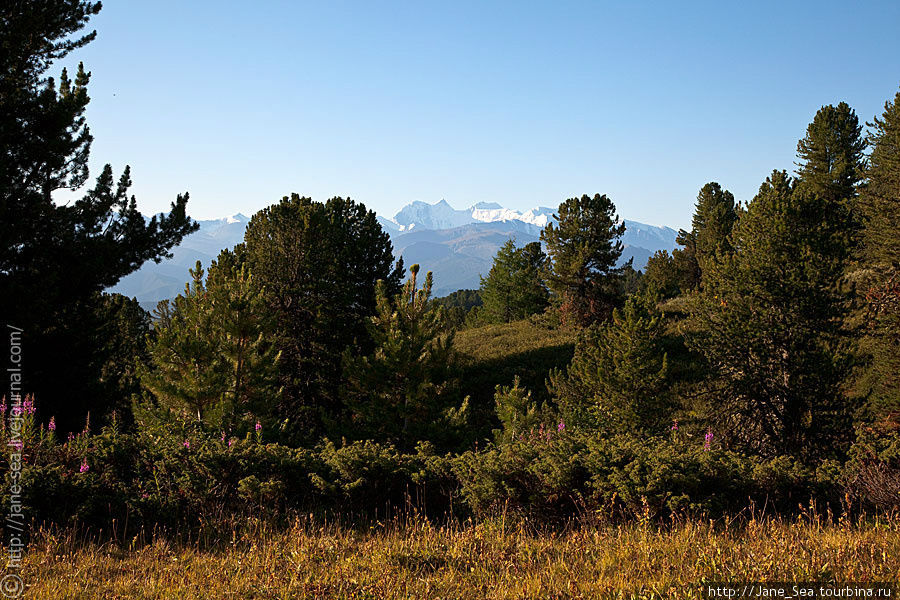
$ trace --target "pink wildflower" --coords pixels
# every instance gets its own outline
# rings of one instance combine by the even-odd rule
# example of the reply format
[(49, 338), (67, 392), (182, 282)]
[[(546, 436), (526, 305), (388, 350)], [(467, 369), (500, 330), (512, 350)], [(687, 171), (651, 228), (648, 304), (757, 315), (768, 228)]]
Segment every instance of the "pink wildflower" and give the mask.
[(704, 446), (703, 446), (705, 451), (709, 451), (711, 447), (711, 443), (714, 436), (710, 428), (705, 435), (704, 442)]
[(85, 457), (82, 462), (80, 467), (79, 472), (83, 474), (89, 471), (90, 467)]
[(257, 421), (255, 425), (255, 431), (260, 432), (262, 428), (260, 421)]
[(560, 420), (560, 421), (557, 428), (558, 432), (562, 432), (565, 428), (565, 424), (563, 420)]
[(673, 422), (672, 426), (670, 427), (671, 431), (678, 431), (679, 429), (678, 421), (676, 418)]
[(186, 439), (183, 443), (183, 445), (184, 447), (189, 449), (190, 448), (190, 444), (189, 440)]
[(51, 416), (50, 420), (48, 424), (48, 430), (52, 432), (55, 432), (56, 428), (55, 416)]
[(33, 415), (35, 411), (33, 396), (26, 396), (26, 397), (23, 403), (23, 409), (26, 414)]

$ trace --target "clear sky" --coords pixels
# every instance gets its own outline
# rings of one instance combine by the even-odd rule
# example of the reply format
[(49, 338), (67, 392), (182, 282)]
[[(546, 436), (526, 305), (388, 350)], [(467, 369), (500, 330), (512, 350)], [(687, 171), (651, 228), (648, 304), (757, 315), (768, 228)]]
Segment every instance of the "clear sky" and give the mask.
[(658, 2), (314, 2), (108, 1), (92, 24), (98, 31), (97, 41), (65, 59), (69, 66), (82, 59), (92, 75), (88, 121), (93, 133), (92, 174), (109, 161), (118, 173), (130, 163), (140, 209), (147, 213), (166, 209), (178, 192), (190, 191), (189, 212), (197, 218), (216, 218), (239, 212), (250, 214), (294, 191), (318, 200), (346, 194), (389, 217), (411, 200), (446, 200), (459, 209), (486, 200), (517, 209), (554, 205), (575, 194), (607, 193), (623, 217), (658, 225), (687, 226), (699, 187), (714, 179), (746, 201), (773, 168), (794, 169), (796, 144), (819, 106), (845, 100), (863, 120), (871, 120), (900, 87), (900, 1)]

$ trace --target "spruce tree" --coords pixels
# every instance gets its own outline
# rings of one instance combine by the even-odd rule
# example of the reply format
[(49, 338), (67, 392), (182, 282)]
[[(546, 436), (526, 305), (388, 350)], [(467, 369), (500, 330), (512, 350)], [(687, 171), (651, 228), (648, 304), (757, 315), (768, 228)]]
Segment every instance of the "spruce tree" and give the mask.
[(541, 232), (541, 239), (546, 245), (550, 261), (548, 284), (560, 303), (565, 315), (580, 325), (588, 325), (594, 322), (608, 319), (612, 311), (621, 301), (621, 268), (615, 267), (624, 247), (620, 240), (625, 231), (625, 226), (615, 213), (615, 206), (607, 196), (598, 194), (591, 197), (586, 195), (568, 199), (559, 206), (556, 224), (551, 223)]
[(407, 449), (412, 448), (417, 441), (430, 438), (441, 425), (442, 418), (449, 405), (447, 396), (451, 365), (453, 333), (445, 331), (441, 307), (429, 301), (432, 287), (432, 273), (428, 272), (421, 288), (417, 288), (418, 265), (411, 265), (409, 277), (398, 296), (391, 298), (387, 284), (381, 280), (376, 288), (377, 314), (370, 320), (368, 329), (375, 348), (372, 354), (361, 356), (347, 350), (343, 357), (345, 386), (344, 395), (357, 435), (391, 442)]
[(668, 395), (668, 361), (662, 345), (663, 322), (654, 297), (636, 295), (628, 297), (623, 308), (613, 310), (611, 322), (604, 324), (596, 324), (580, 333), (573, 359), (565, 372), (557, 371), (551, 374), (550, 387), (565, 422), (580, 425), (609, 434), (620, 432), (658, 432), (669, 423), (672, 410)]

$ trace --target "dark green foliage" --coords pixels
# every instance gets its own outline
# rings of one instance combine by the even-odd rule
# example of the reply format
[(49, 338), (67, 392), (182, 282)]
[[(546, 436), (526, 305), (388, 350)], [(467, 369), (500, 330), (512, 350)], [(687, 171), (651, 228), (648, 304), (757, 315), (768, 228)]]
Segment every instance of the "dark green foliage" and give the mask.
[(677, 251), (672, 265), (679, 278), (681, 291), (686, 292), (699, 288), (704, 272), (710, 268), (710, 263), (716, 260), (717, 254), (730, 252), (731, 248), (728, 238), (738, 217), (733, 196), (729, 191), (723, 190), (718, 182), (710, 182), (703, 186), (698, 194), (693, 217), (691, 231), (680, 230), (676, 240), (684, 248)]
[(559, 206), (556, 224), (551, 223), (541, 232), (541, 239), (546, 245), (550, 261), (548, 284), (560, 302), (564, 314), (580, 326), (607, 319), (621, 300), (621, 268), (615, 267), (623, 249), (620, 239), (625, 231), (625, 223), (620, 223), (612, 202), (607, 196), (598, 194), (591, 197), (586, 195), (568, 199)]
[[(532, 397), (531, 392), (521, 386), (520, 378), (516, 376), (513, 380), (512, 386), (497, 386), (494, 396), (496, 416), (500, 423), (501, 428), (494, 431), (494, 438), (497, 443), (509, 442), (515, 439), (541, 431), (557, 420), (547, 404), (543, 402), (539, 407)], [(560, 421), (557, 427), (558, 431), (564, 430), (564, 424)]]
[(148, 367), (141, 371), (141, 382), (162, 408), (178, 414), (184, 413), (200, 421), (231, 431), (244, 419), (245, 427), (267, 412), (268, 407), (279, 395), (274, 323), (264, 302), (263, 292), (245, 266), (239, 267), (213, 264), (208, 280), (205, 284), (200, 261), (191, 272), (193, 280), (173, 302), (163, 301), (159, 305)]
[(874, 120), (869, 140), (872, 146), (872, 152), (869, 158), (868, 181), (860, 199), (866, 221), (863, 237), (863, 264), (866, 273), (865, 296), (866, 316), (861, 349), (871, 357), (869, 366), (863, 377), (863, 388), (868, 397), (868, 416), (900, 413), (900, 91), (891, 102), (887, 102), (882, 117)]
[(451, 293), (446, 296), (433, 299), (434, 303), (443, 307), (445, 321), (448, 329), (455, 330), (464, 327), (475, 309), (482, 306), (483, 302), (478, 290), (471, 290), (463, 289)]
[(498, 511), (520, 512), (539, 519), (563, 518), (589, 511), (649, 520), (680, 513), (717, 515), (742, 510), (752, 503), (783, 511), (790, 511), (814, 498), (833, 500), (838, 489), (839, 465), (828, 463), (817, 469), (811, 469), (793, 460), (783, 457), (767, 461), (711, 447), (707, 451), (702, 439), (675, 432), (665, 436), (641, 437), (619, 435), (608, 437), (593, 436), (567, 428), (546, 427), (508, 443), (490, 446), (481, 452), (467, 452), (452, 461), (453, 472), (459, 483), (461, 496), (476, 515), (485, 516)]
[(663, 299), (673, 298), (681, 293), (681, 281), (672, 256), (665, 250), (660, 250), (650, 257), (646, 265), (641, 283), (641, 288)]
[(807, 129), (805, 137), (798, 142), (797, 151), (799, 162), (798, 183), (808, 192), (820, 195), (829, 203), (844, 203), (855, 198), (858, 186), (865, 175), (864, 151), (867, 145), (861, 135), (862, 129), (855, 112), (844, 101), (835, 106), (823, 106), (817, 113)]
[(93, 186), (77, 201), (60, 204), (54, 201), (54, 191), (81, 189), (88, 179), (88, 157), (92, 138), (85, 124), (84, 112), (89, 101), (87, 90), (90, 75), (80, 64), (73, 82), (64, 68), (58, 83), (45, 75), (51, 64), (94, 39), (95, 33), (75, 36), (100, 9), (100, 3), (64, 1), (58, 2), (6, 2), (0, 12), (0, 146), (0, 312), (6, 321), (26, 331), (29, 362), (24, 388), (37, 394), (44, 409), (57, 415), (61, 428), (75, 427), (90, 410), (97, 417), (122, 404), (120, 399), (106, 397), (95, 385), (105, 360), (98, 353), (92, 315), (103, 308), (97, 306), (99, 294), (148, 260), (158, 260), (196, 227), (185, 214), (187, 195), (178, 197), (169, 214), (146, 221), (127, 192), (131, 184), (128, 167), (117, 182), (107, 164)]
[(551, 377), (552, 392), (565, 422), (609, 433), (628, 431), (643, 432), (658, 432), (669, 425), (673, 409), (667, 394), (669, 384), (667, 357), (661, 346), (663, 330), (662, 315), (656, 308), (654, 299), (641, 296), (632, 296), (627, 299), (624, 307), (613, 311), (612, 319), (609, 323), (593, 326), (581, 332), (572, 362), (564, 372), (556, 372)]
[(887, 101), (881, 118), (875, 118), (873, 123), (869, 124), (872, 129), (868, 139), (872, 151), (868, 159), (869, 163), (867, 172), (868, 180), (861, 202), (866, 219), (864, 238), (865, 257), (868, 263), (877, 267), (890, 267), (900, 270), (900, 238), (897, 234), (897, 228), (900, 221), (900, 91), (892, 101)]
[(689, 345), (705, 356), (714, 372), (709, 389), (709, 417), (716, 435), (730, 443), (769, 456), (777, 454), (817, 457), (837, 450), (847, 427), (840, 385), (846, 371), (839, 326), (844, 310), (836, 285), (849, 252), (841, 224), (829, 221), (826, 200), (796, 187), (784, 171), (775, 171), (763, 185), (730, 236), (734, 252), (713, 263), (704, 274), (704, 291), (693, 299)]
[(622, 266), (621, 281), (621, 296), (625, 297), (639, 292), (643, 286), (643, 273), (639, 270), (634, 269), (631, 261)]
[(449, 400), (449, 382), (452, 364), (452, 332), (445, 332), (442, 309), (431, 304), (432, 274), (428, 272), (421, 289), (417, 289), (418, 264), (410, 267), (410, 276), (398, 297), (390, 298), (385, 283), (380, 281), (376, 289), (377, 313), (371, 320), (369, 332), (375, 347), (374, 354), (359, 357), (349, 350), (344, 353), (345, 399), (355, 428), (362, 437), (394, 443), (403, 448), (412, 448), (418, 440), (433, 439), (439, 428), (447, 429), (455, 418), (465, 418), (462, 412), (452, 410)]
[(102, 294), (96, 301), (95, 317), (96, 355), (101, 362), (99, 371), (100, 375), (98, 382), (103, 389), (99, 394), (112, 400), (106, 410), (116, 410), (117, 418), (129, 424), (131, 417), (130, 405), (132, 396), (140, 393), (139, 365), (147, 360), (147, 337), (150, 332), (151, 317), (134, 298), (128, 298), (120, 294)]
[(692, 231), (694, 238), (696, 257), (702, 273), (712, 261), (716, 260), (717, 255), (730, 252), (732, 248), (729, 241), (729, 236), (738, 217), (735, 206), (733, 195), (714, 181), (705, 185), (698, 194), (692, 225)]
[(280, 334), (281, 367), (284, 396), (277, 409), (278, 416), (287, 422), (288, 431), (299, 439), (313, 439), (325, 430), (326, 423), (335, 426), (343, 416), (339, 397), (342, 352), (349, 347), (354, 354), (371, 351), (365, 324), (376, 311), (376, 281), (383, 280), (388, 297), (398, 293), (402, 272), (402, 264), (393, 265), (391, 240), (378, 223), (373, 212), (350, 199), (332, 198), (324, 204), (294, 195), (255, 214), (247, 227), (244, 243), (235, 249), (237, 257), (247, 262), (258, 281), (265, 289), (268, 306), (275, 316)]
[(544, 284), (542, 277), (546, 261), (546, 256), (537, 242), (532, 242), (521, 248), (516, 248), (514, 240), (510, 239), (500, 249), (494, 259), (493, 265), (487, 277), (482, 277), (479, 294), (484, 303), (478, 314), (479, 320), (484, 323), (504, 323), (525, 318), (533, 314), (543, 311), (548, 305), (548, 292)]

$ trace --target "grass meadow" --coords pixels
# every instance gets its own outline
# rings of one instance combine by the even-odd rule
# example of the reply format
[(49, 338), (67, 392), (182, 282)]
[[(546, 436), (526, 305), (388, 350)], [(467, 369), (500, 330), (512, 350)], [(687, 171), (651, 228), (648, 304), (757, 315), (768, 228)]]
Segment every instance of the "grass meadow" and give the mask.
[(533, 527), (525, 520), (510, 524), (499, 518), (477, 523), (440, 525), (418, 518), (353, 528), (298, 519), (291, 526), (274, 529), (262, 522), (211, 543), (140, 534), (123, 542), (92, 543), (90, 532), (40, 530), (36, 533), (22, 573), (31, 586), (26, 597), (85, 599), (105, 598), (166, 599), (209, 598), (273, 599), (507, 599), (697, 598), (702, 581), (784, 581), (855, 582), (900, 580), (900, 518), (834, 522), (809, 513), (795, 519), (742, 517), (715, 521), (687, 519), (664, 524), (636, 521), (626, 524), (583, 524), (550, 531)]

